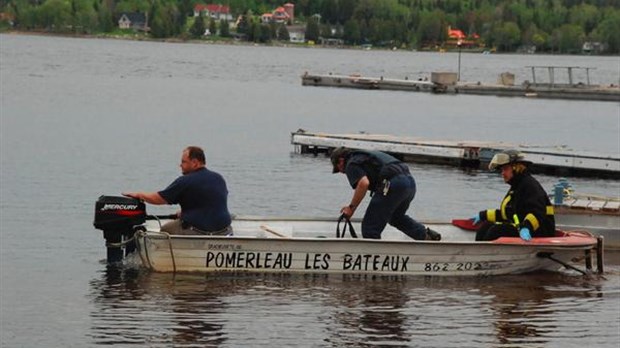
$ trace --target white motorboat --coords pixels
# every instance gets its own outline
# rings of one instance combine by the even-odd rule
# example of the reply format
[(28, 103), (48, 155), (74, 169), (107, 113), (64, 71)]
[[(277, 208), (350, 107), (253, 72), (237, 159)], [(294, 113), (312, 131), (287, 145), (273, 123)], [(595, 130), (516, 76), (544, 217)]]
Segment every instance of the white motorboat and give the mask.
[[(166, 217), (146, 216), (143, 203), (126, 198), (101, 196), (95, 208), (95, 227), (103, 230), (108, 245), (108, 261), (112, 263), (122, 260), (123, 253), (136, 253), (145, 267), (157, 272), (219, 272), (324, 273), (384, 275), (480, 276), (527, 273), (537, 271), (558, 271), (564, 267), (586, 273), (572, 263), (576, 260), (584, 261), (587, 272), (592, 269), (592, 252), (596, 253), (598, 270), (602, 273), (602, 241), (585, 232), (558, 232), (554, 238), (534, 238), (530, 241), (505, 237), (491, 242), (475, 242), (475, 233), (453, 223), (425, 222), (426, 226), (442, 234), (441, 241), (415, 241), (391, 227), (387, 227), (380, 240), (356, 238), (350, 233), (337, 233), (337, 219), (314, 218), (297, 218), (235, 217), (232, 224), (234, 236), (189, 235), (172, 235), (158, 230)], [(353, 221), (349, 228), (360, 230), (360, 221)], [(135, 251), (129, 246), (135, 241)]]
[(604, 237), (605, 250), (620, 250), (620, 196), (605, 196), (590, 194), (583, 194), (575, 193), (566, 180), (560, 180), (555, 187), (554, 194), (550, 195), (551, 199), (554, 203), (555, 217), (557, 228), (564, 230), (580, 230), (587, 231), (596, 236), (600, 236)]

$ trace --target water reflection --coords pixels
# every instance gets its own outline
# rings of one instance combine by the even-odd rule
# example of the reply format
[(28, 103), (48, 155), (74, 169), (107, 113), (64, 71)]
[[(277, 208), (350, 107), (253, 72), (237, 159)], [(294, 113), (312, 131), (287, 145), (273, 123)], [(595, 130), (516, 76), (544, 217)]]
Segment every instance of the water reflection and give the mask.
[(335, 346), (364, 347), (388, 344), (393, 347), (404, 346), (412, 340), (407, 325), (408, 316), (405, 312), (409, 298), (406, 287), (406, 278), (402, 277), (378, 276), (356, 276), (346, 275), (342, 276), (332, 275), (325, 278), (325, 282), (321, 287), (324, 292), (324, 299), (321, 304), (329, 314), (329, 322), (326, 328), (325, 340)]
[(147, 343), (151, 346), (188, 346), (198, 344), (217, 346), (226, 341), (226, 336), (222, 330), (223, 324), (217, 320), (227, 307), (220, 299), (221, 293), (229, 293), (235, 289), (234, 282), (228, 284), (220, 283), (206, 285), (204, 275), (184, 275), (156, 274), (133, 268), (125, 268), (107, 267), (100, 278), (90, 282), (95, 307), (91, 315), (93, 320), (92, 339), (95, 344), (105, 345), (114, 344), (140, 344)]
[[(311, 347), (430, 346), (453, 347), (474, 346), (483, 347), (545, 346), (566, 337), (580, 338), (582, 342), (592, 328), (583, 308), (596, 308), (606, 290), (597, 287), (600, 280), (575, 275), (542, 273), (526, 276), (509, 276), (485, 278), (456, 278), (319, 275), (306, 275), (227, 273), (209, 275), (159, 274), (129, 269), (107, 269), (90, 283), (93, 304), (91, 339), (96, 345), (122, 344), (147, 344), (152, 347), (223, 346), (249, 345), (271, 347), (275, 345)], [(572, 312), (579, 312), (583, 318), (572, 318)], [(578, 346), (568, 340), (566, 347)], [(604, 336), (601, 342), (610, 342)]]
[[(560, 313), (569, 313), (573, 310), (577, 310), (579, 306), (592, 301), (598, 301), (601, 296), (601, 288), (596, 284), (601, 278), (597, 276), (582, 276), (571, 274), (541, 272), (529, 275), (525, 278), (521, 276), (506, 276), (489, 278), (467, 279), (457, 286), (463, 289), (467, 288), (474, 289), (481, 297), (480, 308), (483, 313), (482, 322), (492, 324), (493, 329), (491, 333), (495, 336), (495, 341), (489, 341), (489, 345), (502, 347), (525, 346), (545, 346), (549, 344), (559, 336), (570, 334), (571, 330), (566, 327), (567, 322), (562, 322)], [(455, 290), (455, 284), (451, 284), (452, 289)]]

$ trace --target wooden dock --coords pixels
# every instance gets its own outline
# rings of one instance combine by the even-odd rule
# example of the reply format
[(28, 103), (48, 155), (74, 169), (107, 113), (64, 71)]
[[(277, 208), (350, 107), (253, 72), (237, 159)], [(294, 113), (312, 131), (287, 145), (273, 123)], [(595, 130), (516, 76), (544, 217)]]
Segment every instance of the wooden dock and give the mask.
[(462, 82), (457, 82), (450, 84), (445, 84), (434, 82), (424, 79), (420, 80), (404, 79), (393, 79), (381, 77), (366, 77), (358, 75), (319, 75), (305, 73), (302, 77), (302, 86), (312, 86), (335, 87), (365, 89), (390, 90), (420, 92), (427, 92), (441, 94), (464, 94), (521, 97), (581, 100), (607, 101), (620, 102), (620, 86), (603, 86), (578, 83), (574, 84), (563, 84), (553, 83), (549, 84), (537, 83), (525, 83), (521, 85), (486, 84)]
[(464, 141), (444, 141), (430, 140), (413, 137), (402, 137), (389, 135), (369, 134), (338, 134), (312, 133), (301, 129), (291, 134), (291, 143), (295, 148), (296, 152), (304, 154), (327, 154), (334, 148), (342, 146), (356, 149), (377, 150), (390, 153), (405, 161), (420, 163), (444, 164), (462, 167), (481, 168), (486, 168), (495, 153), (507, 149), (518, 149), (524, 153), (527, 159), (533, 163), (532, 171), (564, 176), (588, 176), (620, 179), (620, 154), (600, 154), (575, 151), (561, 147), (539, 147), (518, 145), (500, 142)]

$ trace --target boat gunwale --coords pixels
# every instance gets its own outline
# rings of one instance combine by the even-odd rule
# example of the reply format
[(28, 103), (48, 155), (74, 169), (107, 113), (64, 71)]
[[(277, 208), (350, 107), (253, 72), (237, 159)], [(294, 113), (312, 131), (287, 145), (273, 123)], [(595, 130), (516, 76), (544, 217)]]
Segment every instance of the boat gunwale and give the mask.
[(327, 243), (371, 243), (390, 244), (431, 245), (461, 246), (468, 245), (484, 247), (510, 246), (535, 248), (558, 249), (591, 249), (596, 247), (598, 241), (595, 237), (583, 234), (558, 237), (550, 237), (534, 238), (529, 241), (525, 241), (517, 237), (502, 237), (493, 241), (443, 241), (421, 240), (405, 240), (350, 238), (322, 237), (285, 237), (281, 238), (250, 236), (242, 235), (237, 236), (189, 235), (174, 235), (164, 232), (147, 230), (147, 231), (137, 231), (143, 238), (149, 238), (161, 240), (211, 240), (234, 241), (236, 240), (270, 242), (276, 241), (285, 242), (310, 242), (322, 244)]

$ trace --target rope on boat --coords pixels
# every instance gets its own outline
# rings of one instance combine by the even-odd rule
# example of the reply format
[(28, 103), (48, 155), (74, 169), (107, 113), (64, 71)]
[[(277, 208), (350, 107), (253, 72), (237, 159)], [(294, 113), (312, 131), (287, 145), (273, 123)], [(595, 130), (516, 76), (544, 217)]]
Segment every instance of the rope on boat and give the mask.
[(567, 235), (572, 236), (582, 236), (596, 238), (596, 236), (590, 232), (585, 230), (571, 230), (569, 231), (564, 231)]
[(164, 233), (167, 237), (170, 252), (173, 268), (173, 272), (176, 273), (176, 263), (173, 250), (171, 237), (169, 233), (164, 232), (160, 232), (160, 233)]
[(106, 247), (111, 248), (119, 248), (123, 247), (128, 244), (134, 241), (135, 239), (135, 233), (131, 238), (120, 242), (114, 243), (108, 242), (106, 243)]
[(174, 214), (170, 214), (168, 215), (147, 215), (145, 219), (148, 220), (155, 220), (158, 222), (160, 229), (162, 225), (161, 220), (162, 219), (176, 219), (178, 215)]
[[(352, 238), (357, 238), (357, 235), (349, 218), (346, 217), (346, 215), (342, 214), (339, 218), (338, 220), (336, 233), (336, 237), (339, 238), (344, 238), (348, 227), (349, 232)], [(340, 232), (340, 224), (343, 220), (344, 221), (344, 225), (342, 231), (342, 235)]]

